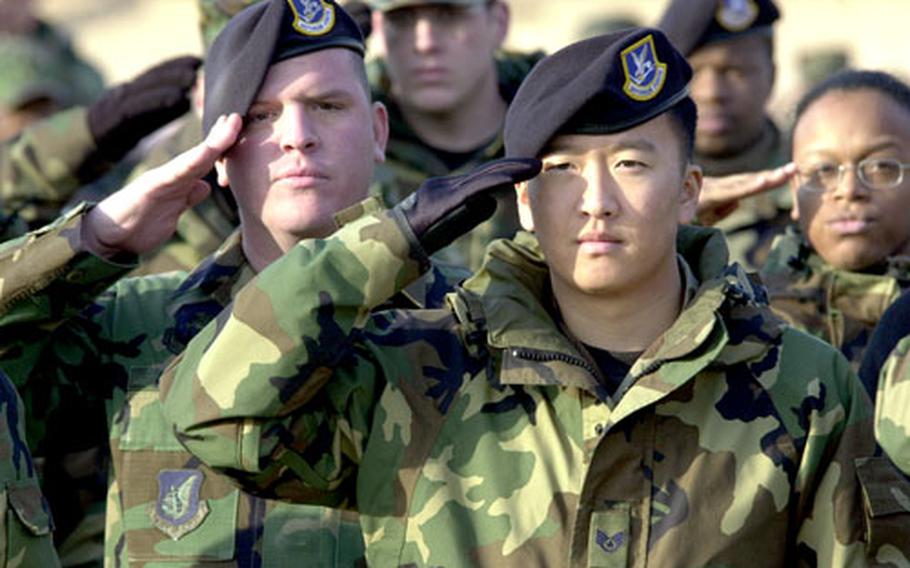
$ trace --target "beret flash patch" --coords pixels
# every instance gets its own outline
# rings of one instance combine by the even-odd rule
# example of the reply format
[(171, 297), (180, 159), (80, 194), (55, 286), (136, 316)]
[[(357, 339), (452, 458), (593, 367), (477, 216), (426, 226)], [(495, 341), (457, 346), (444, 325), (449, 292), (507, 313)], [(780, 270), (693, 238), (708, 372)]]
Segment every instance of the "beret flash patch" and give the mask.
[(287, 0), (294, 17), (293, 27), (302, 34), (309, 36), (319, 36), (327, 33), (332, 30), (335, 22), (334, 8), (329, 4), (321, 0)]
[(734, 32), (745, 30), (755, 21), (759, 14), (759, 9), (754, 0), (722, 0), (719, 5), (716, 16), (717, 22), (724, 28), (729, 31)]
[(663, 87), (666, 77), (666, 65), (658, 60), (653, 36), (649, 34), (622, 51), (620, 55), (625, 78), (623, 89), (627, 96), (637, 101), (648, 101), (658, 95)]

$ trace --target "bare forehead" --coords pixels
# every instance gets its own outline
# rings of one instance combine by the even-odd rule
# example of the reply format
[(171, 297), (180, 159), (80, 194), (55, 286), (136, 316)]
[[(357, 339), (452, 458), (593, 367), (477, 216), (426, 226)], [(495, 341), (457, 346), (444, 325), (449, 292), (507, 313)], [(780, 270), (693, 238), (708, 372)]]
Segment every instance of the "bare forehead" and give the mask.
[(851, 90), (833, 90), (821, 96), (808, 107), (794, 127), (793, 138), (795, 152), (805, 146), (812, 146), (823, 138), (833, 145), (845, 145), (849, 142), (861, 139), (893, 140), (899, 144), (910, 144), (910, 110), (900, 104), (890, 96), (875, 89), (864, 88)]
[(752, 64), (771, 61), (770, 52), (768, 48), (768, 38), (758, 34), (747, 34), (742, 36), (713, 42), (698, 48), (687, 58), (693, 66), (717, 64)]

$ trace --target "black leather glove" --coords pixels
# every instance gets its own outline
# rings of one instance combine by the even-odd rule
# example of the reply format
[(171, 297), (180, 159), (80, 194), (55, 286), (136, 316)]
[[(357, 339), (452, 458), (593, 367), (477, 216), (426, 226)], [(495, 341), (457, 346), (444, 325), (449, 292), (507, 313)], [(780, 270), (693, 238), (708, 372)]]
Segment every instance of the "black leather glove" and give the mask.
[(187, 112), (190, 107), (190, 92), (195, 83), (197, 70), (201, 63), (199, 57), (185, 56), (166, 61), (147, 70), (132, 80), (107, 90), (88, 108), (88, 125), (101, 157), (112, 162), (118, 161), (144, 137)]
[(429, 178), (414, 192), (393, 208), (393, 214), (411, 230), (425, 253), (431, 255), (492, 216), (496, 208), (495, 192), (536, 176), (541, 168), (540, 160), (509, 158), (487, 163), (466, 174), (456, 176)]

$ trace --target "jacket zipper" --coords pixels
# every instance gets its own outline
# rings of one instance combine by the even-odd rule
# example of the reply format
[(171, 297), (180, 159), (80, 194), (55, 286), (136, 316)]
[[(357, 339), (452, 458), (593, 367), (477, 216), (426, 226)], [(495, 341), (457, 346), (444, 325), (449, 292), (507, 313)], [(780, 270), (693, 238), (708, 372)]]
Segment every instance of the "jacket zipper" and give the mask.
[(578, 366), (586, 370), (594, 377), (598, 376), (597, 370), (585, 359), (564, 353), (535, 350), (524, 348), (512, 348), (511, 351), (512, 356), (519, 358), (536, 362), (541, 362), (558, 361)]

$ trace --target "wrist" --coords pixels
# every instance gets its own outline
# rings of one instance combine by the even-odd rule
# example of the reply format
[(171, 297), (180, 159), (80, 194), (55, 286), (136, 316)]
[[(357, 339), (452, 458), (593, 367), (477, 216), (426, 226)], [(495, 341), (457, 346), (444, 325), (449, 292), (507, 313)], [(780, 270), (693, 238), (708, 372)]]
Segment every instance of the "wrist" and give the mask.
[(112, 260), (126, 252), (115, 246), (108, 243), (100, 235), (101, 231), (101, 226), (106, 221), (104, 214), (96, 207), (92, 207), (81, 221), (79, 231), (79, 240), (77, 246), (80, 252), (87, 252), (103, 259)]

